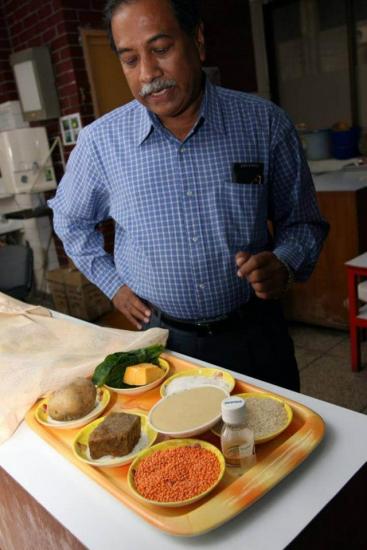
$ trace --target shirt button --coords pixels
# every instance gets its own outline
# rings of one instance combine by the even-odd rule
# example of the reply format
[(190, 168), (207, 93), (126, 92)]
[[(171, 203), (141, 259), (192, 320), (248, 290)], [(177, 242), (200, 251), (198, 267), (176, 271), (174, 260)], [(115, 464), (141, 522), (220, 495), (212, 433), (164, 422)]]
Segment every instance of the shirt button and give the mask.
[(195, 242), (199, 241), (198, 240), (198, 236), (194, 236), (193, 238), (192, 236), (192, 241)]
[(182, 146), (180, 149), (180, 153), (183, 153), (185, 151), (185, 147)]
[(191, 191), (187, 191), (187, 196), (191, 197), (192, 195), (193, 197), (193, 192)]
[(204, 289), (206, 285), (204, 284), (206, 283), (203, 283), (199, 284), (199, 287), (202, 289)]

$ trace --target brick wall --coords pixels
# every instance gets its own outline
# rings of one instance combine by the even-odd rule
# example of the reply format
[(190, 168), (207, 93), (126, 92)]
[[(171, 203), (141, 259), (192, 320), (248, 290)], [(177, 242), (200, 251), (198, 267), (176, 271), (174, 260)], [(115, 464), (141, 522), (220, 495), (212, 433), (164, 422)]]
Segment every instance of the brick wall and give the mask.
[[(92, 100), (89, 83), (80, 40), (80, 27), (98, 28), (102, 26), (102, 11), (105, 0), (46, 0), (41, 2), (37, 0), (1, 0), (0, 5), (0, 72), (0, 102), (17, 99), (16, 88), (12, 71), (9, 62), (9, 53), (32, 47), (49, 46), (60, 107), (60, 116), (80, 112), (84, 126), (94, 120)], [(50, 142), (60, 134), (58, 119), (38, 121), (31, 124), (36, 126), (45, 125)], [(113, 240), (113, 229), (110, 224), (106, 224), (106, 229), (100, 228), (105, 233), (106, 247), (111, 248)], [(59, 180), (63, 172), (58, 152), (56, 149), (53, 158), (57, 177)], [(55, 238), (58, 256), (61, 265), (67, 261), (61, 242)], [(73, 146), (64, 146), (64, 153), (67, 160)], [(53, 194), (47, 193), (48, 198)]]
[[(71, 0), (48, 0), (41, 2), (37, 0), (26, 0), (22, 2), (18, 0), (2, 0), (3, 13), (2, 24), (8, 30), (10, 49), (15, 52), (27, 48), (41, 46), (49, 46), (60, 106), (61, 116), (77, 112), (81, 113), (83, 124), (91, 122), (94, 118), (89, 84), (80, 39), (79, 28), (89, 26), (95, 28), (101, 27), (103, 0), (90, 0), (76, 2)], [(59, 133), (56, 121), (47, 121), (45, 124), (49, 131), (50, 138)], [(65, 147), (66, 157), (70, 151), (70, 147)], [(44, 122), (36, 122), (37, 126)]]
[(3, 7), (0, 3), (0, 103), (17, 99), (17, 95), (15, 83), (12, 70), (9, 63), (9, 56), (11, 52), (11, 47), (9, 37), (8, 29), (4, 15)]

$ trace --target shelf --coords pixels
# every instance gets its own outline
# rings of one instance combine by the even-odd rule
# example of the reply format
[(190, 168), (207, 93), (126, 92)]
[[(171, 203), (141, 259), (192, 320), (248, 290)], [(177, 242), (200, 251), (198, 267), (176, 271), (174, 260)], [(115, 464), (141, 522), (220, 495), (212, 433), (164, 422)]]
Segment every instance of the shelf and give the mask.
[(16, 220), (9, 220), (5, 222), (0, 222), (0, 235), (6, 234), (15, 231), (22, 230), (23, 228), (23, 222)]

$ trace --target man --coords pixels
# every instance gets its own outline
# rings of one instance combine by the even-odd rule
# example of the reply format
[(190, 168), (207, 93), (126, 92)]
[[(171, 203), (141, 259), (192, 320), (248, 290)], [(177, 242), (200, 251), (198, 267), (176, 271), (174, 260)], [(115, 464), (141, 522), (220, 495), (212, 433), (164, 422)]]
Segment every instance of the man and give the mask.
[[(169, 348), (293, 389), (299, 390), (299, 377), (292, 344), (278, 301), (294, 278), (304, 280), (310, 275), (327, 232), (327, 225), (321, 218), (317, 207), (313, 185), (295, 130), (283, 112), (271, 103), (247, 94), (215, 87), (206, 80), (200, 68), (205, 58), (204, 35), (195, 0), (111, 0), (105, 8), (111, 40), (135, 100), (99, 119), (82, 131), (56, 196), (50, 203), (54, 211), (54, 224), (68, 254), (82, 271), (111, 298), (115, 306), (139, 329), (154, 326), (170, 328)], [(113, 257), (104, 252), (101, 235), (95, 230), (96, 223), (109, 217), (115, 221), (115, 245)]]

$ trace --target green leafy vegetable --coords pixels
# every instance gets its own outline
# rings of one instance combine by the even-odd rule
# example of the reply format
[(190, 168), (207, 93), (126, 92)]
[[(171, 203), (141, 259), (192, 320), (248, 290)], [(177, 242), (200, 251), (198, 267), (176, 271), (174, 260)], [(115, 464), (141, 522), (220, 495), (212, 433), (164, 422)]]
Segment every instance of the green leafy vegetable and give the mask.
[(127, 352), (118, 352), (108, 355), (96, 368), (93, 375), (92, 380), (95, 385), (100, 386), (106, 384), (112, 387), (119, 388), (131, 388), (135, 386), (125, 384), (123, 380), (126, 368), (129, 366), (141, 363), (152, 363), (159, 366), (158, 357), (165, 349), (163, 345), (157, 345), (159, 344)]

